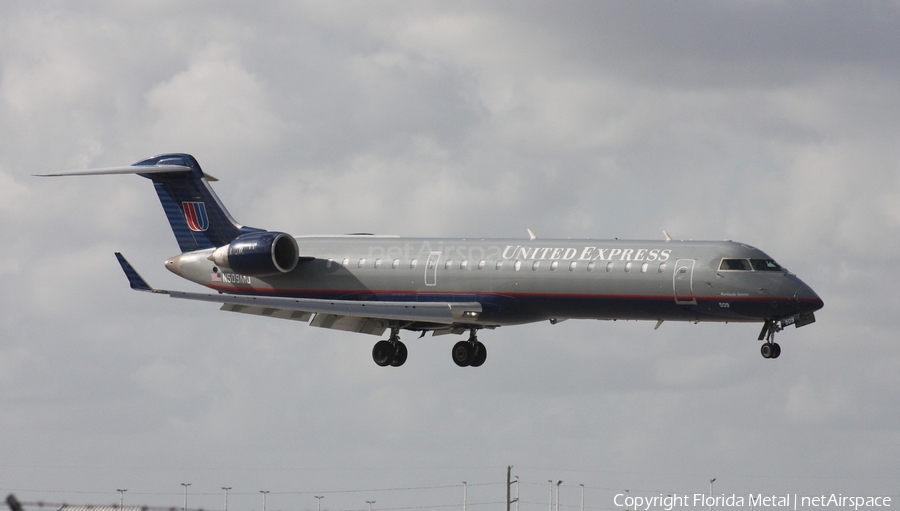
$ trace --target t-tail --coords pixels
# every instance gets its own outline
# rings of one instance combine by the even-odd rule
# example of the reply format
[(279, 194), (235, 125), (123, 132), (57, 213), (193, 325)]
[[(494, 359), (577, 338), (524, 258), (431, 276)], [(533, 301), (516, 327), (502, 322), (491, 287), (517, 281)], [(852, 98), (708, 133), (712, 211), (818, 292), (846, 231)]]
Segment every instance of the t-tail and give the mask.
[(182, 253), (228, 245), (237, 237), (247, 233), (264, 232), (264, 230), (240, 225), (234, 220), (210, 186), (208, 181), (217, 181), (213, 177), (205, 174), (194, 157), (188, 154), (174, 153), (160, 155), (137, 162), (130, 166), (94, 169), (45, 174), (39, 176), (137, 174), (152, 181), (180, 249)]
[(263, 230), (239, 225), (231, 216), (209, 184), (214, 178), (205, 174), (194, 157), (187, 154), (164, 154), (135, 163), (132, 167), (150, 167), (154, 170), (169, 167), (179, 167), (175, 172), (147, 173), (136, 172), (142, 176), (151, 179), (178, 244), (183, 253), (226, 245), (239, 236), (251, 232), (259, 232)]

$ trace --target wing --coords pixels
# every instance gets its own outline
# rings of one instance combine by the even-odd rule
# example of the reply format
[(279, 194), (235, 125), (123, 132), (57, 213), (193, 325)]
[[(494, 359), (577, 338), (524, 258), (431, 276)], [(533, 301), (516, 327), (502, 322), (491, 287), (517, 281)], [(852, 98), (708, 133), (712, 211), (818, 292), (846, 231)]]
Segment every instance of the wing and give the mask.
[(221, 294), (194, 293), (154, 289), (145, 281), (122, 255), (117, 252), (116, 256), (127, 278), (132, 289), (166, 295), (177, 298), (223, 304), (221, 310), (309, 322), (313, 326), (380, 335), (393, 323), (422, 323), (444, 328), (470, 323), (478, 319), (483, 309), (478, 302), (403, 302), (332, 300)]

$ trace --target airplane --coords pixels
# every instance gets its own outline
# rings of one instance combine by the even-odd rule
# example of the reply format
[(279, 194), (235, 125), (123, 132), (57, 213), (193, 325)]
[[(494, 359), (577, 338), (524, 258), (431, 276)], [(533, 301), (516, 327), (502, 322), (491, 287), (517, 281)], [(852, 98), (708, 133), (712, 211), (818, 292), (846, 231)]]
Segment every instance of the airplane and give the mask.
[(824, 301), (807, 285), (757, 248), (734, 241), (676, 241), (664, 231), (665, 240), (539, 239), (528, 229), (529, 239), (417, 238), (366, 234), (302, 236), (244, 226), (234, 220), (208, 183), (218, 180), (204, 172), (193, 155), (172, 152), (139, 161), (129, 166), (38, 174), (44, 176), (137, 174), (152, 181), (181, 252), (165, 261), (165, 267), (178, 276), (216, 291), (212, 294), (155, 289), (144, 280), (120, 252), (115, 254), (132, 289), (182, 299), (219, 303), (224, 311), (307, 322), (311, 326), (376, 335), (390, 334), (373, 345), (372, 358), (378, 366), (403, 366), (409, 353), (399, 336), (401, 330), (435, 334), (469, 334), (468, 339), (455, 343), (450, 354), (459, 367), (483, 365), (488, 352), (477, 336), (479, 330), (546, 321), (554, 324), (570, 319), (656, 321), (656, 330), (666, 321), (762, 323), (760, 352), (765, 359), (777, 359), (782, 351), (774, 335), (788, 326), (803, 327), (813, 322)]

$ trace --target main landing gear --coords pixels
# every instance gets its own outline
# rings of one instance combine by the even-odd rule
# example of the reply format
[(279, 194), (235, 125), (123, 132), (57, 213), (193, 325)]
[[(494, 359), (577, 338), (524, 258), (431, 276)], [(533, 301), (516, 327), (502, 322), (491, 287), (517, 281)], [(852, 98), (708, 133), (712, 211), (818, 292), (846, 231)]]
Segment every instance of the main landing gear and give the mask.
[(782, 330), (782, 329), (777, 320), (766, 320), (758, 339), (761, 341), (765, 340), (761, 347), (760, 351), (763, 358), (770, 359), (774, 359), (779, 357), (781, 352), (780, 344), (774, 342), (775, 333)]
[(403, 365), (407, 359), (408, 355), (408, 350), (404, 343), (399, 340), (399, 328), (392, 326), (390, 338), (387, 340), (382, 340), (376, 343), (372, 353), (373, 359), (377, 365), (382, 367), (389, 366), (398, 367)]
[(476, 329), (472, 328), (470, 332), (470, 336), (468, 340), (457, 342), (452, 349), (452, 357), (457, 366), (464, 367), (468, 366), (475, 367), (480, 367), (486, 360), (487, 355), (486, 348), (482, 343), (477, 340), (476, 333)]
[[(407, 347), (399, 338), (399, 327), (392, 327), (389, 339), (379, 341), (373, 346), (372, 356), (375, 363), (382, 367), (390, 366), (397, 367), (401, 366), (406, 362), (408, 355)], [(479, 367), (485, 363), (487, 356), (486, 347), (477, 340), (476, 333), (477, 329), (471, 328), (468, 340), (458, 342), (454, 346), (452, 352), (453, 361), (460, 367)]]

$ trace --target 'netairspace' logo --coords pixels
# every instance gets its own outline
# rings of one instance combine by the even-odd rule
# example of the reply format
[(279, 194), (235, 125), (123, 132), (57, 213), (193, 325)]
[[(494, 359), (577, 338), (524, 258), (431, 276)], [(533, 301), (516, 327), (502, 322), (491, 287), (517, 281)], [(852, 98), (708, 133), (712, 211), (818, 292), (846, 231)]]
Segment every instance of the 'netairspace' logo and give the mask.
[(702, 508), (721, 507), (730, 508), (745, 507), (753, 509), (765, 508), (800, 509), (823, 508), (851, 508), (857, 511), (862, 508), (874, 508), (891, 507), (891, 497), (879, 496), (846, 496), (839, 494), (819, 495), (815, 496), (794, 494), (772, 495), (757, 494), (741, 495), (734, 494), (713, 496), (704, 494), (659, 495), (650, 497), (632, 496), (620, 493), (615, 496), (614, 501), (615, 506), (637, 511), (648, 511), (652, 509), (662, 509), (670, 511), (676, 508)]

